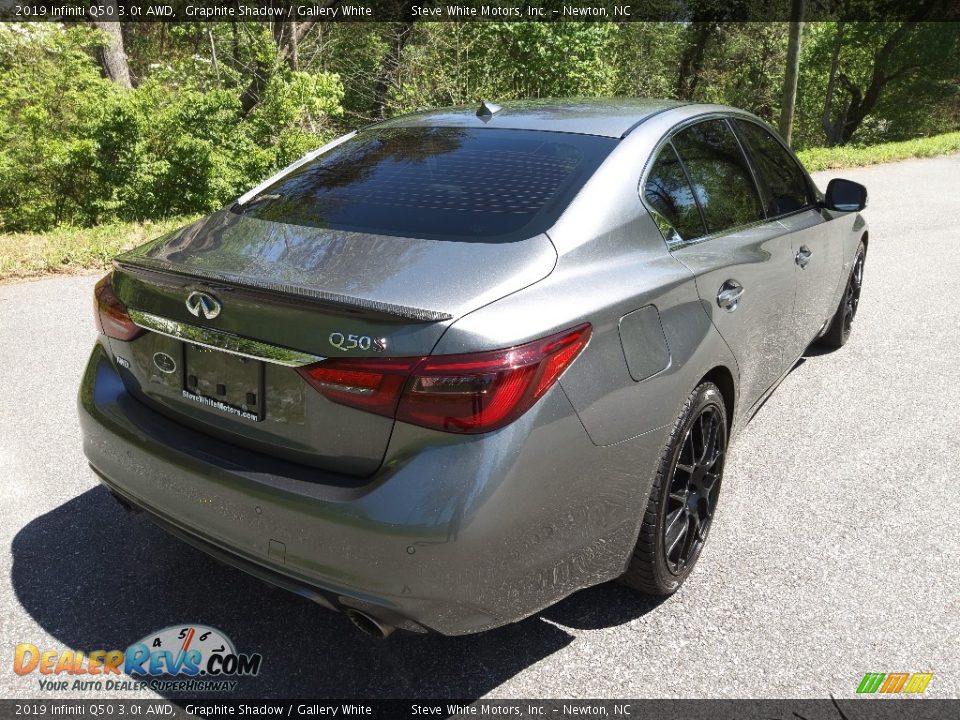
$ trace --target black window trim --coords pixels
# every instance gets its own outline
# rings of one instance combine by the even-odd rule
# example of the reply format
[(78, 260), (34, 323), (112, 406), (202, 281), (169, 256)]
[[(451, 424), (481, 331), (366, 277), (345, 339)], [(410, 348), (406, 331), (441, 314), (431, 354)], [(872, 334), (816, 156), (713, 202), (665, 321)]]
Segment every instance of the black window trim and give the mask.
[[(662, 136), (648, 158), (641, 174), (638, 190), (641, 203), (654, 220), (669, 251), (698, 244), (727, 235), (763, 225), (802, 212), (817, 208), (815, 203), (792, 212), (774, 217), (767, 216), (767, 209), (763, 207), (764, 218), (703, 235), (692, 239), (671, 240), (663, 231), (656, 219), (660, 217), (669, 225), (668, 221), (646, 200), (644, 189), (651, 170), (665, 146), (670, 145), (680, 163), (692, 193), (692, 184), (683, 159), (672, 145), (673, 137), (687, 128), (709, 120), (723, 120), (733, 134), (748, 165), (761, 206), (763, 205), (763, 195), (760, 191), (758, 174), (753, 161), (733, 123), (732, 119), (745, 119), (767, 129), (747, 114), (714, 111), (687, 118), (673, 126)], [(816, 199), (818, 194), (813, 183), (805, 169), (790, 149), (786, 148), (791, 157), (800, 167), (807, 183)], [(704, 224), (704, 229), (708, 229), (699, 200), (693, 192)]]

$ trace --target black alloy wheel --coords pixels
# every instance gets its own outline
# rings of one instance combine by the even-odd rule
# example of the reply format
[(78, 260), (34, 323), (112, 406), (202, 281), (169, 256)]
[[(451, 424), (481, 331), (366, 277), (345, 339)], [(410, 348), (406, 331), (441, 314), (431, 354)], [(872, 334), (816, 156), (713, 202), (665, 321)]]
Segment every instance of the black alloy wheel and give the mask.
[(728, 440), (727, 405), (717, 385), (711, 382), (702, 382), (690, 394), (668, 436), (649, 495), (636, 544), (621, 582), (644, 593), (663, 596), (673, 594), (691, 573), (701, 553), (714, 520), (721, 486)]
[(852, 273), (847, 286), (845, 294), (843, 324), (843, 332), (848, 337), (852, 329), (852, 325), (855, 318), (859, 303), (863, 277), (864, 256), (862, 253), (858, 253)]
[(818, 339), (817, 343), (828, 347), (839, 348), (846, 344), (851, 335), (853, 323), (858, 309), (863, 281), (866, 249), (861, 241), (857, 250), (849, 277), (838, 307), (824, 335)]
[(666, 520), (662, 527), (666, 566), (671, 573), (681, 576), (687, 566), (695, 562), (704, 544), (711, 525), (721, 484), (726, 442), (725, 424), (718, 408), (708, 404), (688, 428), (675, 466), (668, 496)]

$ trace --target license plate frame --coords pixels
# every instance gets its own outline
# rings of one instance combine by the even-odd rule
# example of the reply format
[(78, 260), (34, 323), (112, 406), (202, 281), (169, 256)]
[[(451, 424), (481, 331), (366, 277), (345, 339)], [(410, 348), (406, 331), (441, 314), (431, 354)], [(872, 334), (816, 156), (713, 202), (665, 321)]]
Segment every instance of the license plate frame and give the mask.
[(265, 362), (187, 342), (182, 342), (182, 366), (181, 390), (184, 398), (213, 411), (252, 422), (261, 422), (265, 416), (266, 399), (265, 394)]

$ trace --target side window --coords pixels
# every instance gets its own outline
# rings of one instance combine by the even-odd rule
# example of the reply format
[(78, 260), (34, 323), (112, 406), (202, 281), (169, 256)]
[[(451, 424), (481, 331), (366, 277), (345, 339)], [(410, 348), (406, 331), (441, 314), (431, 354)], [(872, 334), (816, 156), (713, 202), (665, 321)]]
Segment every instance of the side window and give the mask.
[(695, 196), (702, 209), (709, 233), (716, 233), (738, 226), (765, 219), (765, 214), (747, 161), (733, 132), (724, 120), (708, 120), (684, 129), (674, 136), (673, 143), (688, 172)]
[[(644, 186), (644, 196), (647, 201), (669, 224), (681, 240), (692, 240), (705, 234), (705, 229), (699, 209), (683, 169), (671, 144), (667, 143), (662, 149), (652, 167)], [(669, 229), (661, 228), (667, 238)]]
[(813, 204), (814, 199), (802, 169), (781, 144), (770, 132), (753, 122), (738, 119), (734, 121), (738, 131), (745, 140), (760, 176), (761, 186), (768, 215), (774, 217), (793, 212)]

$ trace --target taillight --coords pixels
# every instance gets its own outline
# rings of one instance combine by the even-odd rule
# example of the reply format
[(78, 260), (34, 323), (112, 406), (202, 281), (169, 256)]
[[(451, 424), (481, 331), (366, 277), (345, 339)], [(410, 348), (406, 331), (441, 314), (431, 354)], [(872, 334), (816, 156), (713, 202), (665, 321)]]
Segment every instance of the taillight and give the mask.
[(332, 359), (298, 370), (302, 377), (319, 392), (335, 402), (391, 417), (395, 416), (398, 401), (409, 373), (422, 358), (416, 357), (375, 359)]
[(469, 354), (432, 356), (423, 358), (357, 359), (333, 359), (300, 370), (301, 375), (317, 390), (333, 401), (388, 416), (413, 424), (458, 433), (478, 433), (491, 431), (510, 423), (529, 409), (552, 385), (586, 345), (592, 329), (588, 323), (533, 342), (507, 349)]
[(114, 293), (111, 283), (112, 273), (109, 273), (96, 284), (94, 294), (95, 325), (98, 331), (112, 338), (125, 341), (131, 340), (143, 331), (130, 319), (126, 306)]

